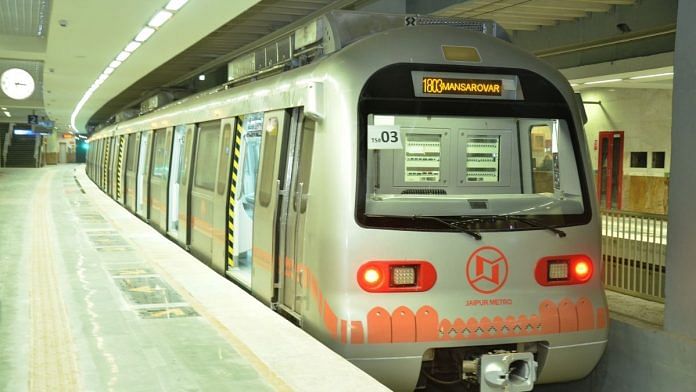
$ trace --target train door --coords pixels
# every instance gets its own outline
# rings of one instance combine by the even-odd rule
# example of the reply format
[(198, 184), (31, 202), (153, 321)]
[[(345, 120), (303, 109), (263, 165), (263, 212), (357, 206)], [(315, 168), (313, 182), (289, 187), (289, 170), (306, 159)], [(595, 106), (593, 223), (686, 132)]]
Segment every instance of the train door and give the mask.
[(99, 187), (104, 191), (104, 183), (105, 179), (106, 165), (107, 147), (109, 139), (107, 138), (102, 138), (100, 141), (101, 146), (100, 147), (100, 153), (98, 158), (99, 162), (99, 167), (98, 171), (99, 175)]
[(598, 196), (600, 207), (611, 209), (622, 209), (622, 190), (624, 135), (623, 131), (599, 132), (599, 153), (598, 162), (597, 185)]
[(136, 192), (137, 170), (138, 155), (140, 142), (140, 133), (133, 133), (128, 135), (127, 144), (127, 153), (125, 175), (125, 204), (126, 208), (135, 213), (136, 203)]
[(125, 186), (125, 167), (126, 145), (127, 135), (122, 135), (118, 137), (118, 152), (116, 172), (116, 199), (119, 203), (124, 204), (125, 200), (125, 194), (124, 196)]
[(171, 148), (172, 132), (172, 128), (154, 130), (153, 138), (152, 161), (152, 166), (149, 179), (150, 183), (150, 187), (149, 192), (150, 196), (149, 200), (150, 222), (157, 229), (161, 231), (166, 231), (167, 215), (167, 186), (169, 178), (169, 171)]
[(193, 181), (191, 191), (191, 210), (190, 228), (191, 241), (190, 246), (191, 252), (209, 266), (212, 260), (214, 201), (219, 147), (221, 138), (220, 133), (221, 121), (217, 120), (199, 124), (195, 159)]
[(172, 147), (171, 167), (170, 172), (168, 194), (168, 214), (167, 231), (170, 236), (177, 238), (179, 226), (180, 189), (185, 165), (183, 161), (185, 154), (186, 125), (180, 125), (174, 128)]
[(149, 189), (149, 181), (148, 181), (150, 169), (150, 158), (152, 131), (146, 131), (141, 134), (139, 149), (139, 155), (137, 173), (136, 196), (136, 214), (147, 221), (149, 215), (148, 209)]
[(279, 272), (278, 226), (281, 206), (280, 199), (282, 193), (286, 193), (284, 180), (285, 168), (285, 154), (289, 126), (288, 113), (284, 110), (265, 113), (261, 146), (261, 159), (254, 211), (253, 232), (253, 266), (251, 280), (251, 289), (253, 294), (265, 303), (270, 304), (277, 302), (277, 293), (274, 287), (279, 278)]
[(251, 280), (253, 260), (252, 255), (252, 242), (254, 211), (262, 134), (264, 113), (254, 113), (237, 118), (235, 130), (230, 178), (230, 184), (228, 218), (228, 249), (226, 273), (230, 278), (248, 288), (251, 288)]
[(105, 192), (107, 192), (108, 179), (109, 167), (109, 158), (110, 152), (111, 138), (106, 138), (102, 139), (103, 146), (101, 159), (101, 169), (100, 188)]
[(191, 240), (191, 187), (194, 163), (194, 153), (196, 145), (196, 125), (185, 125), (185, 129), (182, 154), (183, 156), (178, 164), (178, 170), (177, 177), (180, 181), (178, 187), (178, 220), (172, 224), (172, 234), (177, 242), (188, 250)]
[(95, 175), (96, 179), (95, 181), (97, 185), (101, 188), (102, 185), (101, 180), (102, 174), (102, 170), (104, 167), (104, 139), (98, 139), (97, 142), (97, 151), (98, 149), (97, 155), (93, 158), (96, 165)]
[(99, 159), (101, 151), (101, 140), (95, 140), (93, 148), (94, 149), (94, 153), (92, 167), (92, 172), (93, 180), (97, 185), (100, 184), (99, 175)]
[(117, 163), (119, 144), (119, 136), (112, 136), (110, 142), (110, 148), (109, 165), (107, 191), (105, 192), (113, 198), (115, 198), (116, 194), (116, 186), (117, 180), (116, 176), (117, 172), (116, 167), (117, 167)]
[(213, 196), (213, 231), (212, 268), (217, 272), (224, 274), (226, 270), (227, 252), (227, 223), (228, 189), (228, 183), (230, 164), (232, 161), (232, 151), (233, 131), (235, 128), (235, 118), (223, 119), (221, 124), (222, 130), (222, 138), (219, 149), (218, 160), (216, 188), (216, 192)]
[(281, 207), (280, 228), (280, 260), (282, 260), (280, 279), (280, 288), (282, 293), (279, 297), (279, 301), (286, 312), (295, 315), (298, 319), (302, 312), (301, 300), (306, 294), (303, 289), (304, 269), (303, 251), (305, 226), (305, 217), (307, 209), (307, 193), (309, 185), (311, 164), (315, 127), (316, 123), (307, 117), (303, 119), (300, 111), (296, 110), (293, 114), (288, 143), (287, 161), (288, 163), (285, 174), (285, 183), (289, 185), (288, 197), (283, 198)]

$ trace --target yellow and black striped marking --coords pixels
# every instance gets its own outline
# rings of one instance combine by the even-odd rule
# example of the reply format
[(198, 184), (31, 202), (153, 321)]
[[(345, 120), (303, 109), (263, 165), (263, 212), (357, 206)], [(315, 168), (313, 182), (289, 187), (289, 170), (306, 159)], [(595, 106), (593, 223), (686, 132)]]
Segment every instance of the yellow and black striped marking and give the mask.
[(108, 167), (110, 152), (110, 146), (111, 144), (110, 139), (107, 138), (103, 140), (105, 145), (104, 148), (104, 155), (102, 161), (102, 170), (101, 187), (103, 190), (106, 189), (108, 172), (109, 172)]
[(230, 186), (228, 208), (227, 242), (227, 269), (234, 266), (234, 226), (235, 200), (237, 189), (236, 187), (238, 178), (241, 142), (241, 136), (243, 129), (243, 117), (238, 117), (236, 121), (236, 125), (233, 137), (233, 149), (232, 166), (230, 172)]
[(122, 171), (122, 167), (124, 151), (125, 136), (121, 135), (119, 139), (118, 156), (117, 166), (116, 189), (116, 199), (119, 200), (121, 199), (121, 187)]

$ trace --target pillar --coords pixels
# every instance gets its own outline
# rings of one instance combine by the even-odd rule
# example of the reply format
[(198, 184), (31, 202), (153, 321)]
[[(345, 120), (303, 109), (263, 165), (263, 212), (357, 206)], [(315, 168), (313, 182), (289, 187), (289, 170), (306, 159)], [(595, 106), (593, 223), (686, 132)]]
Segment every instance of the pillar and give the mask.
[(693, 172), (696, 165), (696, 123), (693, 116), (696, 99), (696, 53), (693, 48), (696, 38), (696, 25), (693, 20), (696, 10), (696, 0), (678, 0), (677, 29), (675, 49), (672, 132), (672, 147), (669, 198), (669, 213), (667, 253), (666, 265), (667, 271), (666, 281), (665, 330), (687, 336), (696, 340), (696, 306), (694, 302), (696, 286), (696, 221), (696, 177)]

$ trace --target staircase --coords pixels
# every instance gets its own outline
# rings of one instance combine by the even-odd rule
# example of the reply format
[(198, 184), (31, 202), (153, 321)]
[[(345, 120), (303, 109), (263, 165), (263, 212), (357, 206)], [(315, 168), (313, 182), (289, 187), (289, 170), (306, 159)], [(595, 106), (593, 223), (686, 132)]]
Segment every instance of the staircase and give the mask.
[(37, 167), (36, 161), (34, 157), (35, 144), (36, 136), (24, 136), (14, 135), (12, 139), (12, 143), (8, 146), (8, 150), (6, 160), (6, 167), (27, 167), (32, 168)]

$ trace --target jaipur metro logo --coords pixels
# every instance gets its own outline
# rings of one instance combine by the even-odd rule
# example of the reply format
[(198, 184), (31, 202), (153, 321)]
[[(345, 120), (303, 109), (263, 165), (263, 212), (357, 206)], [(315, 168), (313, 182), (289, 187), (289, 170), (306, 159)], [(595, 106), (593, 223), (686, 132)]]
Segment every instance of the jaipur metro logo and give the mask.
[(467, 279), (472, 288), (480, 293), (489, 294), (496, 292), (505, 284), (508, 276), (508, 261), (504, 254), (497, 248), (490, 246), (484, 246), (479, 248), (470, 255), (466, 267)]

